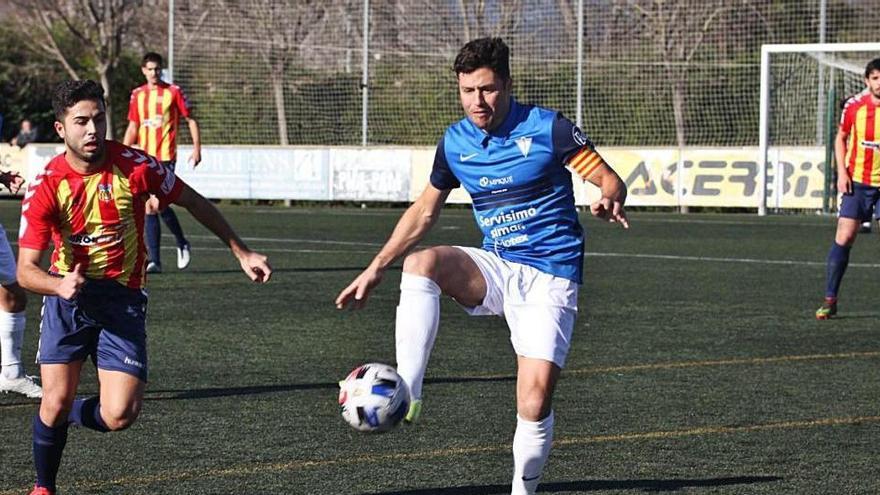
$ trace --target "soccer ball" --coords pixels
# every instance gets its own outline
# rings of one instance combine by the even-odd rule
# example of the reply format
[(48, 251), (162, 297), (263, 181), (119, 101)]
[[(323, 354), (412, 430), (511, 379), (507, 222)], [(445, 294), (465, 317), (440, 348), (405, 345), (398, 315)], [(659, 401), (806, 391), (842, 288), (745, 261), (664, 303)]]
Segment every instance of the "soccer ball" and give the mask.
[(404, 417), (409, 406), (409, 395), (406, 385), (393, 367), (379, 363), (370, 363), (359, 366), (351, 371), (345, 379), (340, 382), (339, 403), (343, 419), (357, 430), (367, 432), (384, 432), (396, 426)]

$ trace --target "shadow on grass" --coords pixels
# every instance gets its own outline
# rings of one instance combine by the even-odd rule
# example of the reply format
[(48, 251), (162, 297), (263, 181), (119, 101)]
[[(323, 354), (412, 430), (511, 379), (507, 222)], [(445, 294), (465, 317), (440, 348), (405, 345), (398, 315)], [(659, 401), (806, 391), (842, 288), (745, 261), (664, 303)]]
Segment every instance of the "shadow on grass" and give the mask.
[[(774, 482), (784, 479), (776, 476), (739, 476), (733, 477), (698, 479), (647, 479), (625, 480), (591, 480), (542, 483), (538, 488), (538, 493), (571, 492), (585, 492), (609, 490), (640, 490), (646, 492), (653, 492), (676, 491), (686, 488), (715, 487)], [(510, 485), (484, 485), (482, 486), (472, 486), (418, 489), (401, 491), (394, 491), (375, 493), (369, 495), (479, 495), (502, 494), (510, 493)]]
[[(179, 400), (254, 395), (271, 393), (301, 391), (305, 390), (338, 389), (338, 382), (318, 382), (312, 383), (265, 385), (234, 387), (224, 387), (193, 389), (147, 389), (144, 400)], [(507, 375), (505, 376), (440, 378), (426, 379), (425, 384), (448, 383), (487, 382), (511, 382), (516, 380), (516, 375)]]
[[(252, 385), (244, 387), (222, 387), (182, 389), (178, 390), (170, 389), (147, 389), (145, 400), (173, 400), (196, 399), (209, 399), (213, 397), (227, 397), (239, 395), (249, 395), (270, 394), (280, 392), (295, 392), (299, 390), (331, 390), (339, 388), (339, 382), (317, 382), (315, 383), (291, 383), (284, 385)], [(511, 382), (516, 381), (516, 375), (498, 375), (494, 376), (467, 376), (451, 378), (426, 378), (424, 383), (457, 383), (480, 382)]]
[[(234, 387), (224, 387), (181, 389), (147, 389), (145, 396), (145, 401), (185, 400), (254, 395), (311, 390), (334, 390), (339, 388), (338, 382), (315, 382), (311, 383), (265, 385), (257, 385)], [(516, 380), (515, 374), (506, 376), (438, 378), (426, 379), (426, 384), (449, 383), (486, 382), (512, 382)], [(19, 407), (30, 404), (38, 405), (41, 401), (24, 399), (0, 404), (0, 409), (11, 407)]]
[(230, 387), (223, 387), (196, 389), (168, 390), (147, 390), (145, 394), (145, 401), (179, 400), (213, 398), (219, 397), (242, 396), (294, 391), (322, 389), (336, 389), (340, 386), (335, 381), (325, 383), (312, 383), (277, 385)]
[(854, 320), (877, 319), (880, 313), (857, 313), (855, 314), (841, 315), (839, 314), (833, 317), (832, 321), (845, 320)]

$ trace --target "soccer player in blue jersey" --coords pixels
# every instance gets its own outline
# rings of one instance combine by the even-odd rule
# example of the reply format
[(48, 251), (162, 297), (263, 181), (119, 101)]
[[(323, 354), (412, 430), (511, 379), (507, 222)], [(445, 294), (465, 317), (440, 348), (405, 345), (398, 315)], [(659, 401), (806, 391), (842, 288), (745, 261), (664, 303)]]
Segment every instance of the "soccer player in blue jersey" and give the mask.
[[(575, 206), (571, 170), (600, 188), (602, 198), (591, 205), (592, 215), (629, 227), (623, 207), (627, 189), (617, 174), (600, 157), (584, 134), (558, 112), (517, 102), (512, 96), (508, 46), (499, 37), (472, 40), (461, 49), (454, 63), (461, 103), (467, 117), (449, 127), (437, 148), (429, 185), (400, 218), (391, 236), (367, 268), (336, 297), (337, 308), (362, 308), (390, 265), (405, 255), (396, 320), (397, 370), (410, 388), (412, 403), (406, 419), (414, 422), (421, 410), (422, 382), (439, 323), (439, 295), (446, 294), (459, 303), (469, 314), (505, 316), (518, 363), (516, 394), (517, 426), (513, 441), (514, 470), (511, 494), (534, 494), (552, 443), (554, 418), (551, 402), (553, 390), (566, 359), (577, 312), (578, 291), (582, 280), (584, 237)], [(439, 246), (411, 252), (434, 224), (450, 191), (462, 185), (472, 197), (474, 216), (484, 236), (482, 248)]]

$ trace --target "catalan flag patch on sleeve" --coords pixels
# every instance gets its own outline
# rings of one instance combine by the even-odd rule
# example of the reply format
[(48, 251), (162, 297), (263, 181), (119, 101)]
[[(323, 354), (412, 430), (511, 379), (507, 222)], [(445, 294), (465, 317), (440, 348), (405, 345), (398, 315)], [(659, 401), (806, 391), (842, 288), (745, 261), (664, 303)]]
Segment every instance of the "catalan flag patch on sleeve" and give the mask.
[(589, 179), (600, 167), (604, 162), (601, 156), (594, 150), (589, 147), (585, 146), (573, 155), (568, 162), (567, 165), (584, 180)]

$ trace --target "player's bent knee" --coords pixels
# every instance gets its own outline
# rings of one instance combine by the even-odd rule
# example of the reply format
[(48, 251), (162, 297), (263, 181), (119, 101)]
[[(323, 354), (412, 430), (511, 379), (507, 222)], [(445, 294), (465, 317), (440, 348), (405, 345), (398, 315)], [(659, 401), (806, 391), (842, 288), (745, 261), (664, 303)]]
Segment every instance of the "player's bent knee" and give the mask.
[(439, 254), (432, 248), (423, 250), (412, 253), (405, 258), (403, 265), (403, 271), (409, 274), (422, 276), (435, 279), (439, 260)]
[(860, 221), (850, 218), (839, 218), (837, 228), (835, 234), (835, 241), (838, 245), (847, 246), (851, 245), (855, 242), (861, 223)]
[(135, 419), (125, 417), (121, 418), (102, 418), (110, 431), (120, 431), (124, 430), (128, 428), (134, 423)]
[(842, 233), (844, 234), (838, 233), (835, 237), (835, 241), (838, 245), (845, 246), (851, 246), (855, 241), (856, 237), (856, 233), (855, 232), (851, 233)]
[(519, 416), (528, 421), (538, 421), (549, 415), (551, 408), (551, 402), (550, 397), (536, 391), (517, 398), (517, 412)]
[(116, 411), (105, 411), (102, 407), (101, 416), (110, 431), (119, 431), (124, 430), (133, 425), (139, 415), (140, 407), (139, 407)]

